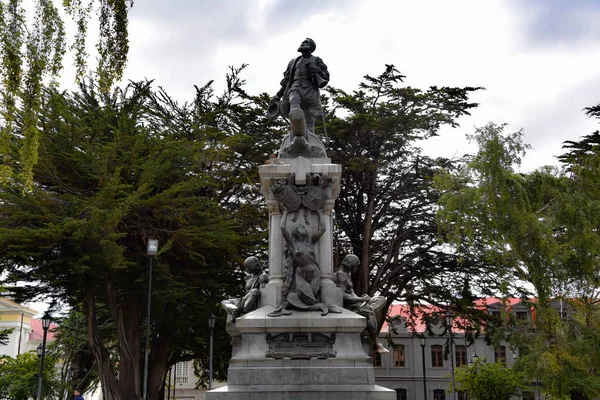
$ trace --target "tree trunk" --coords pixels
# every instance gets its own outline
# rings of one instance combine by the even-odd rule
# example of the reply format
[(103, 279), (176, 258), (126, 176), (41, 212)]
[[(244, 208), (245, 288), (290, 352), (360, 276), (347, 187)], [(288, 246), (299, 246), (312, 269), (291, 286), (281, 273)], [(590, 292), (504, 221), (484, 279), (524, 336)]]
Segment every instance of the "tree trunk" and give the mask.
[(141, 351), (140, 345), (141, 341), (140, 317), (138, 301), (129, 294), (126, 299), (127, 303), (124, 307), (116, 304), (114, 291), (111, 280), (107, 279), (105, 283), (109, 308), (116, 326), (118, 336), (120, 360), (119, 369), (119, 384), (121, 391), (126, 398), (137, 399), (141, 398), (142, 382), (142, 368), (143, 357), (140, 357)]
[(373, 171), (371, 178), (371, 182), (369, 190), (367, 194), (367, 207), (365, 215), (363, 233), (363, 241), (361, 265), (362, 271), (362, 279), (361, 286), (358, 291), (358, 295), (365, 294), (369, 294), (369, 266), (370, 246), (372, 234), (372, 229), (374, 209), (377, 172)]
[[(163, 391), (163, 386), (169, 366), (169, 346), (176, 332), (173, 324), (162, 323), (157, 334), (157, 339), (152, 342), (151, 351), (149, 358), (148, 393), (148, 400), (160, 400), (160, 395)], [(163, 312), (173, 316), (177, 312), (175, 304), (168, 304)]]
[(96, 316), (94, 291), (91, 287), (86, 290), (86, 297), (84, 303), (84, 308), (87, 320), (88, 334), (88, 339), (92, 349), (93, 354), (99, 367), (99, 372), (104, 400), (124, 400), (121, 393), (112, 365), (109, 354), (101, 339), (98, 328)]

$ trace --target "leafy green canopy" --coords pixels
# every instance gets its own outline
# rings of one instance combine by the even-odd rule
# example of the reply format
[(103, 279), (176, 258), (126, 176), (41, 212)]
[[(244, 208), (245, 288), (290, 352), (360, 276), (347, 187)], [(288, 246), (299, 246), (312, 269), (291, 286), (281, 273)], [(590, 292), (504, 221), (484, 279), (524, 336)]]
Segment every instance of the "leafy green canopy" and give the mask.
[[(10, 0), (0, 2), (0, 184), (14, 178), (14, 168), (20, 165), (20, 172), (29, 187), (33, 182), (32, 170), (38, 160), (38, 148), (42, 133), (38, 127), (38, 115), (44, 82), (48, 78), (55, 86), (55, 80), (59, 75), (68, 44), (61, 13), (53, 0), (33, 0), (33, 12), (27, 13), (24, 0)], [(120, 79), (126, 63), (128, 51), (128, 10), (134, 2), (130, 0), (98, 0), (99, 40), (96, 46), (99, 53), (99, 64), (96, 71), (102, 91), (108, 91), (114, 82)], [(88, 55), (85, 49), (88, 23), (94, 9), (95, 0), (66, 0), (62, 2), (65, 12), (73, 18), (77, 28), (70, 47), (73, 52), (76, 69), (76, 81), (80, 81), (86, 72)], [(18, 120), (17, 109), (21, 105), (26, 112)], [(17, 130), (23, 139), (15, 144), (14, 135)]]
[[(219, 300), (237, 295), (243, 286), (241, 277), (233, 271), (248, 254), (248, 249), (265, 243), (265, 218), (258, 203), (257, 169), (280, 140), (263, 113), (268, 99), (248, 96), (242, 89), (243, 81), (237, 77), (238, 69), (227, 77), (227, 88), (222, 95), (214, 96), (210, 84), (198, 89), (194, 102), (179, 105), (162, 91), (153, 92), (147, 82), (132, 84), (111, 94), (103, 92), (94, 84), (83, 85), (80, 92), (71, 94), (49, 90), (44, 93), (39, 121), (41, 131), (40, 160), (34, 169), (34, 185), (27, 191), (19, 180), (10, 181), (0, 192), (0, 268), (7, 274), (4, 283), (24, 282), (28, 284), (13, 289), (19, 300), (45, 296), (71, 305), (84, 313), (87, 319), (88, 337), (99, 370), (103, 389), (117, 398), (139, 397), (142, 368), (142, 335), (146, 304), (148, 261), (145, 248), (148, 238), (158, 238), (161, 250), (154, 260), (152, 303), (149, 390), (151, 399), (157, 397), (168, 367), (179, 361), (207, 357), (207, 317), (211, 311), (217, 313)], [(216, 378), (222, 377), (230, 351), (223, 320), (217, 323)], [(114, 323), (114, 335), (105, 335), (99, 327)]]
[(420, 154), (419, 141), (435, 136), (443, 126), (457, 127), (457, 118), (467, 114), (478, 105), (469, 101), (469, 95), (480, 88), (433, 87), (423, 90), (403, 85), (403, 77), (394, 66), (388, 65), (383, 73), (375, 77), (367, 75), (356, 91), (350, 93), (334, 88), (330, 89), (328, 130), (331, 137), (331, 156), (333, 161), (343, 165), (342, 190), (335, 206), (337, 227), (336, 252), (337, 265), (345, 254), (352, 252), (361, 259), (362, 269), (356, 278), (355, 289), (358, 293), (387, 295), (389, 305), (395, 299), (441, 305), (453, 301), (455, 293), (463, 291), (465, 283), (477, 276), (484, 282), (492, 279), (477, 260), (463, 253), (461, 263), (453, 249), (439, 245), (437, 224), (435, 219), (439, 194), (433, 186), (433, 178), (439, 171), (456, 169), (457, 165), (452, 160), (431, 158)]
[[(26, 400), (36, 397), (37, 393), (40, 364), (40, 361), (35, 352), (21, 353), (15, 358), (4, 356), (0, 357), (0, 399), (21, 400)], [(42, 399), (56, 399), (62, 392), (64, 388), (56, 375), (56, 358), (51, 355), (47, 354), (45, 358), (45, 364), (43, 374)]]
[(546, 302), (550, 296), (568, 292), (580, 296), (586, 291), (585, 286), (597, 280), (595, 268), (600, 250), (600, 237), (597, 232), (599, 203), (594, 194), (598, 187), (586, 187), (587, 183), (580, 179), (574, 179), (555, 169), (545, 167), (526, 175), (514, 170), (528, 146), (522, 143), (522, 131), (507, 135), (503, 133), (504, 126), (489, 124), (476, 130), (474, 137), (480, 149), (464, 169), (454, 174), (441, 175), (437, 181), (438, 186), (444, 193), (440, 200), (439, 222), (446, 240), (457, 245), (459, 249), (473, 253), (478, 252), (488, 264), (502, 270), (505, 280), (504, 293), (519, 291), (526, 295), (530, 293), (522, 283), (527, 282), (533, 286), (535, 296), (542, 302)]
[(514, 367), (532, 380), (541, 382), (541, 389), (546, 396), (558, 399), (570, 399), (573, 393), (585, 394), (589, 398), (596, 398), (600, 393), (600, 378), (596, 372), (600, 366), (600, 310), (597, 302), (586, 299), (567, 299), (561, 298), (553, 301), (555, 308), (536, 306), (535, 317), (532, 321), (517, 321), (510, 336), (510, 342), (519, 352), (519, 357)]
[(540, 380), (542, 391), (553, 398), (569, 398), (574, 393), (584, 393), (591, 399), (599, 394), (600, 383), (597, 378), (600, 356), (598, 349), (598, 302), (600, 247), (600, 184), (598, 143), (596, 134), (586, 136), (579, 142), (569, 141), (564, 145), (570, 151), (559, 158), (566, 166), (566, 171), (545, 167), (529, 173), (518, 173), (516, 168), (526, 148), (522, 132), (505, 134), (503, 125), (490, 124), (476, 130), (475, 138), (480, 150), (470, 161), (466, 168), (453, 174), (440, 175), (436, 183), (444, 193), (440, 200), (439, 220), (445, 239), (457, 246), (462, 251), (477, 252), (504, 277), (502, 287), (504, 294), (520, 293), (524, 296), (534, 295), (536, 299), (530, 302), (533, 312), (531, 320), (511, 322), (509, 331), (505, 325), (497, 333), (519, 351), (520, 357), (516, 367), (530, 379)]
[(468, 392), (470, 397), (476, 400), (510, 400), (512, 396), (519, 394), (519, 390), (526, 387), (523, 377), (512, 369), (500, 363), (489, 363), (484, 360), (477, 359), (472, 365), (459, 367), (455, 370), (456, 390), (464, 392)]

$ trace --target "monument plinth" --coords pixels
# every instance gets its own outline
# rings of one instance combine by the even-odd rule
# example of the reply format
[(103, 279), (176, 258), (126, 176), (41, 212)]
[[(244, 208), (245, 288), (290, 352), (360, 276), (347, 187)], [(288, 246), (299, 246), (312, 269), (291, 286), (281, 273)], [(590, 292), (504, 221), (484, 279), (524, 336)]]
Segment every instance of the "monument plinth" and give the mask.
[[(357, 295), (353, 292), (350, 276), (358, 258), (345, 258), (346, 262), (334, 276), (333, 255), (333, 209), (341, 187), (342, 167), (327, 158), (324, 146), (314, 132), (315, 117), (320, 114), (319, 91), (330, 80), (327, 68), (320, 58), (312, 56), (315, 44), (307, 38), (298, 49), (303, 55), (289, 63), (280, 90), (269, 109), (271, 116), (283, 115), (290, 118), (290, 131), (279, 149), (279, 158), (259, 168), (261, 189), (267, 203), (269, 223), (269, 274), (263, 278), (252, 259), (247, 260), (249, 276), (246, 285), (247, 294), (242, 299), (226, 299), (223, 304), (229, 314), (227, 329), (232, 338), (232, 357), (229, 365), (227, 386), (207, 392), (207, 400), (282, 400), (293, 399), (394, 400), (395, 391), (375, 385), (371, 351), (387, 351), (372, 338), (377, 312), (385, 299)], [(371, 340), (368, 345), (362, 339), (366, 327)]]

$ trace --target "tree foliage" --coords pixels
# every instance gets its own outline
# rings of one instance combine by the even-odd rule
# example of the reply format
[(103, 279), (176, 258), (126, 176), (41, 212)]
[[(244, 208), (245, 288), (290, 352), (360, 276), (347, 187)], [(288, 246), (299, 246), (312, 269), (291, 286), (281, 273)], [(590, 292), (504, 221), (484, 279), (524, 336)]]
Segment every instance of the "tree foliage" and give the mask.
[[(478, 129), (473, 137), (479, 145), (479, 151), (470, 161), (466, 168), (456, 173), (439, 176), (437, 184), (444, 193), (440, 200), (439, 220), (445, 239), (466, 251), (479, 251), (486, 262), (498, 269), (504, 281), (503, 292), (507, 295), (516, 293), (536, 298), (530, 302), (534, 317), (532, 321), (511, 323), (513, 329), (497, 331), (518, 349), (521, 356), (518, 366), (529, 378), (541, 381), (542, 391), (554, 398), (567, 398), (575, 391), (593, 397), (599, 395), (596, 373), (598, 369), (597, 328), (600, 246), (600, 192), (599, 155), (596, 134), (586, 136), (579, 142), (571, 141), (564, 143), (569, 152), (558, 158), (566, 165), (564, 170), (546, 167), (527, 173), (520, 173), (515, 169), (527, 147), (523, 142), (523, 133), (504, 134), (505, 126), (489, 124)], [(571, 310), (564, 313), (556, 311), (558, 300)]]
[[(26, 400), (36, 397), (39, 377), (40, 361), (34, 351), (20, 354), (15, 358), (4, 356), (0, 357), (0, 399), (13, 400)], [(43, 382), (42, 399), (55, 399), (62, 391), (63, 387), (55, 372), (56, 359), (51, 354), (47, 354), (45, 358), (45, 364), (43, 374)]]
[(463, 365), (455, 370), (456, 389), (459, 391), (468, 392), (470, 397), (475, 400), (510, 400), (512, 395), (517, 395), (521, 389), (526, 387), (525, 383), (521, 375), (510, 368), (500, 363), (489, 363), (484, 360), (477, 359), (471, 366)]
[[(7, 274), (6, 282), (29, 282), (24, 286), (14, 288), (16, 297), (21, 300), (34, 298), (42, 294), (80, 309), (86, 317), (88, 338), (106, 399), (138, 398), (141, 394), (148, 263), (145, 244), (149, 238), (158, 238), (160, 253), (154, 258), (148, 391), (150, 400), (158, 398), (168, 367), (182, 360), (207, 359), (208, 337), (207, 318), (211, 311), (218, 314), (215, 345), (215, 379), (223, 379), (230, 349), (218, 303), (223, 298), (238, 295), (244, 283), (235, 269), (248, 254), (248, 249), (265, 243), (266, 229), (255, 217), (262, 209), (246, 201), (246, 192), (258, 193), (256, 167), (265, 160), (280, 138), (271, 134), (267, 119), (261, 116), (268, 99), (246, 96), (235, 68), (228, 77), (228, 85), (223, 95), (215, 96), (209, 84), (197, 90), (196, 101), (180, 105), (161, 90), (153, 92), (149, 82), (132, 83), (122, 90), (106, 94), (93, 83), (85, 83), (78, 93), (60, 93), (52, 89), (44, 92), (39, 120), (44, 133), (40, 146), (40, 161), (33, 170), (35, 185), (24, 191), (24, 182), (15, 180), (4, 186), (0, 194), (0, 266)], [(113, 324), (113, 335), (102, 333), (103, 324)]]
[[(72, 308), (66, 316), (59, 318), (55, 318), (55, 323), (61, 328), (56, 330), (52, 344), (52, 353), (61, 359), (59, 375), (66, 388), (77, 388), (81, 393), (88, 392), (92, 392), (98, 388), (99, 382), (98, 367), (87, 337), (87, 321), (85, 315), (81, 312)], [(99, 323), (99, 330), (103, 338), (114, 338), (114, 323), (110, 322), (107, 317), (107, 323)], [(67, 393), (63, 398), (68, 397), (71, 393)]]
[(556, 199), (565, 191), (568, 184), (564, 177), (556, 174), (550, 169), (542, 169), (529, 174), (518, 173), (514, 170), (528, 146), (522, 143), (523, 131), (504, 135), (504, 126), (491, 123), (482, 128), (478, 128), (472, 137), (479, 145), (479, 152), (473, 156), (465, 168), (453, 174), (440, 175), (436, 182), (443, 194), (440, 200), (440, 209), (438, 217), (444, 238), (455, 245), (460, 251), (477, 252), (488, 265), (496, 267), (504, 281), (503, 290), (505, 294), (519, 292), (530, 294), (522, 286), (524, 281), (532, 284), (539, 299), (545, 302), (556, 288), (563, 275), (565, 261), (560, 256), (560, 239), (555, 234), (555, 218), (549, 211), (557, 206)]
[(333, 161), (343, 165), (342, 190), (335, 206), (335, 213), (338, 226), (336, 258), (338, 264), (345, 253), (354, 253), (361, 259), (362, 271), (354, 279), (357, 293), (374, 294), (378, 292), (388, 297), (388, 305), (394, 300), (421, 301), (441, 305), (454, 298), (454, 293), (464, 291), (465, 282), (476, 276), (486, 281), (486, 276), (477, 260), (463, 254), (461, 263), (455, 253), (443, 248), (437, 238), (438, 230), (435, 218), (439, 193), (433, 188), (433, 177), (442, 170), (453, 169), (457, 166), (453, 160), (432, 158), (422, 155), (418, 142), (436, 135), (443, 126), (457, 127), (456, 119), (469, 113), (477, 104), (468, 101), (469, 95), (480, 88), (432, 87), (422, 90), (402, 85), (404, 78), (393, 65), (388, 65), (383, 73), (375, 77), (367, 75), (356, 91), (349, 93), (332, 87), (330, 91), (328, 131), (331, 137), (331, 156)]
[[(17, 164), (28, 187), (33, 183), (32, 169), (37, 163), (41, 132), (38, 126), (38, 115), (41, 105), (42, 92), (45, 79), (53, 82), (59, 75), (70, 40), (66, 37), (63, 18), (59, 9), (52, 0), (33, 0), (33, 13), (27, 12), (24, 0), (11, 0), (0, 3), (0, 36), (1, 50), (0, 79), (0, 183), (12, 180)], [(128, 10), (134, 2), (130, 0), (96, 1), (90, 0), (65, 0), (62, 4), (66, 14), (71, 16), (78, 27), (70, 47), (73, 52), (77, 72), (76, 78), (79, 82), (87, 71), (86, 39), (88, 23), (97, 2), (100, 31), (99, 40), (96, 46), (99, 54), (99, 64), (96, 71), (102, 91), (107, 91), (115, 81), (120, 79), (126, 64), (128, 49)], [(25, 110), (22, 116), (17, 116), (17, 108)], [(17, 130), (19, 134), (19, 140), (15, 140)]]
[(532, 380), (541, 382), (541, 390), (545, 395), (554, 399), (570, 399), (573, 393), (585, 394), (589, 398), (596, 398), (600, 393), (600, 379), (596, 372), (600, 366), (600, 350), (597, 345), (600, 341), (600, 310), (597, 302), (592, 302), (588, 299), (569, 299), (562, 298), (554, 300), (554, 307), (536, 307), (534, 319), (529, 321), (521, 320), (516, 323), (510, 336), (511, 343), (519, 352), (519, 357), (514, 367)]

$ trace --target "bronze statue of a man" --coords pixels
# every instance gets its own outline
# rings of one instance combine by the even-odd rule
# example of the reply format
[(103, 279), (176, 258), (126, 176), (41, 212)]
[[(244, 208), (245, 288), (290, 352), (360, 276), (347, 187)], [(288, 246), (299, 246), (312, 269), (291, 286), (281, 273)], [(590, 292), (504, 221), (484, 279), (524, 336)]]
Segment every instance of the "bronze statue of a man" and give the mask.
[[(304, 136), (304, 127), (306, 131), (314, 134), (315, 119), (322, 114), (319, 89), (325, 87), (329, 80), (329, 73), (325, 64), (320, 58), (312, 55), (316, 47), (315, 41), (307, 37), (301, 44), (298, 50), (302, 55), (291, 60), (284, 74), (280, 89), (272, 100), (272, 105), (278, 105), (278, 111), (284, 117), (289, 117), (292, 123), (292, 130), (295, 136)], [(306, 125), (301, 127), (301, 123), (297, 122), (303, 116)]]

